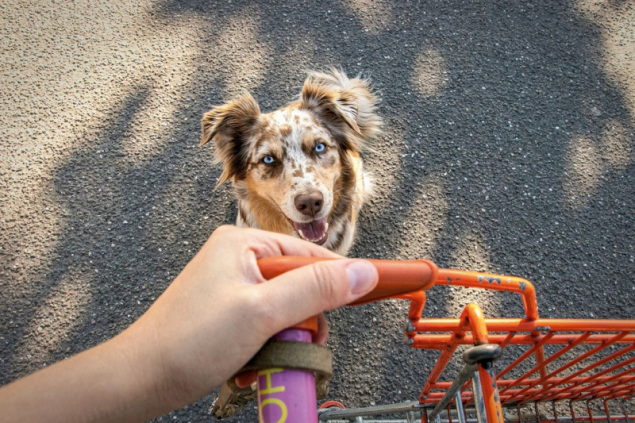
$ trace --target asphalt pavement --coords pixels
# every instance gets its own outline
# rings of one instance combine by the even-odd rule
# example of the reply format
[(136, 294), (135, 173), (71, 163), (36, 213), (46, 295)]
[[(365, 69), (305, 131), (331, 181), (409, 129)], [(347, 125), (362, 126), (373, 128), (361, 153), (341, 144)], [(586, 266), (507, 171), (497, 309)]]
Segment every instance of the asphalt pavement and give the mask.
[[(635, 318), (635, 120), (635, 4), (631, 1), (413, 1), (334, 0), (285, 2), (213, 1), (1, 1), (0, 23), (0, 384), (4, 384), (113, 337), (139, 317), (174, 278), (217, 226), (234, 221), (236, 210), (229, 186), (213, 189), (221, 169), (212, 164), (213, 148), (198, 146), (201, 114), (248, 89), (266, 112), (282, 106), (297, 96), (307, 70), (335, 67), (371, 78), (381, 100), (379, 114), (385, 119), (385, 132), (363, 156), (376, 181), (376, 195), (361, 212), (358, 237), (350, 256), (389, 259), (429, 258), (443, 266), (524, 276), (535, 283), (541, 317), (602, 318)], [(395, 300), (329, 312), (335, 372), (329, 397), (352, 407), (416, 399), (436, 354), (410, 349), (400, 341), (408, 304)], [(478, 301), (489, 316), (518, 316), (523, 314), (518, 296), (435, 288), (428, 294), (427, 316), (457, 316), (466, 302)], [(155, 421), (208, 422), (209, 397)], [(228, 422), (255, 422), (255, 410), (251, 407)]]

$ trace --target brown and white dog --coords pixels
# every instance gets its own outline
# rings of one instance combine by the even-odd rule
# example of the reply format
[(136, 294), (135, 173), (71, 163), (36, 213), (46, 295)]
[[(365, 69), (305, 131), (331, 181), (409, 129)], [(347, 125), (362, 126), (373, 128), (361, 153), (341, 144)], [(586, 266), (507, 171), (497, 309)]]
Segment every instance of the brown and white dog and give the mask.
[(358, 212), (372, 190), (369, 175), (364, 171), (359, 154), (365, 142), (379, 132), (382, 120), (375, 113), (377, 101), (366, 80), (358, 78), (349, 79), (343, 72), (333, 70), (329, 73), (311, 73), (305, 81), (299, 99), (283, 108), (263, 115), (252, 96), (247, 94), (231, 102), (213, 109), (203, 116), (201, 146), (213, 139), (216, 146), (215, 160), (224, 165), (218, 184), (232, 180), (238, 201), (237, 225), (293, 235), (323, 246), (345, 256), (353, 241)]

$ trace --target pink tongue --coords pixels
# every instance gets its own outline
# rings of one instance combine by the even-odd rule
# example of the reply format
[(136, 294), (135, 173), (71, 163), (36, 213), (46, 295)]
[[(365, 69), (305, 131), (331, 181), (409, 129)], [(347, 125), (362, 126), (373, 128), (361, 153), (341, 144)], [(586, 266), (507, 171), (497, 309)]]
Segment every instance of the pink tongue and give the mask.
[(298, 232), (301, 231), (305, 238), (311, 241), (316, 241), (320, 240), (324, 237), (327, 227), (326, 222), (326, 218), (321, 219), (306, 223), (301, 223), (293, 222), (294, 227)]

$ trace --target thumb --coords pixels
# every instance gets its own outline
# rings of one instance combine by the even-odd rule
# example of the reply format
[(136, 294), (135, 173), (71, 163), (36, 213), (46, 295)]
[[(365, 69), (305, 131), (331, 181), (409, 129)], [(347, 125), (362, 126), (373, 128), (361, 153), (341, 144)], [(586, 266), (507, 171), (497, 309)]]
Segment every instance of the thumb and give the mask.
[(322, 261), (290, 271), (257, 286), (261, 293), (261, 304), (266, 307), (267, 320), (274, 332), (284, 329), (326, 310), (330, 310), (352, 302), (371, 291), (376, 285), (378, 281), (378, 274), (376, 268), (370, 262), (363, 260), (344, 259), (336, 260)]

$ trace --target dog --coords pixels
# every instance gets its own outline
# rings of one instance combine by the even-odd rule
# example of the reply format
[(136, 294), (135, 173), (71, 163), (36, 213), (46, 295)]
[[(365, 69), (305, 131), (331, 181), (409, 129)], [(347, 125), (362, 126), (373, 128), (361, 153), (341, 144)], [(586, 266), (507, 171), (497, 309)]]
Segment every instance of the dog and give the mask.
[(270, 113), (262, 114), (254, 98), (248, 93), (226, 104), (214, 108), (203, 115), (201, 146), (213, 140), (215, 144), (215, 162), (224, 165), (217, 186), (231, 179), (238, 202), (237, 226), (256, 228), (295, 236), (322, 246), (345, 256), (353, 243), (359, 210), (372, 192), (371, 176), (363, 168), (360, 152), (380, 132), (382, 120), (376, 113), (377, 99), (370, 86), (369, 81), (358, 77), (349, 79), (344, 72), (333, 69), (328, 73), (310, 72), (304, 83), (298, 100)]

